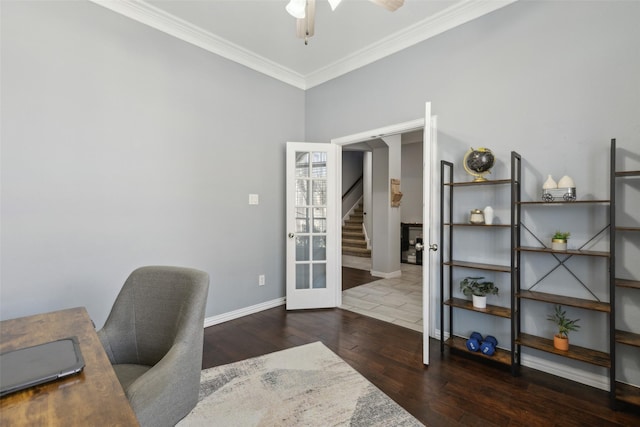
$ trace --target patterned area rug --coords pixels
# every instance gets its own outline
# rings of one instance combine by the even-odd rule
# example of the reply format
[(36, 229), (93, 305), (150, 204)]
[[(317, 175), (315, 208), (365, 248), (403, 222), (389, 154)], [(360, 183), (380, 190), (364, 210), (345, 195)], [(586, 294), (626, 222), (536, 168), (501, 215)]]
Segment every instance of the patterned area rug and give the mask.
[(338, 356), (319, 342), (305, 345), (222, 366), (207, 369), (202, 372), (199, 402), (192, 412), (179, 423), (178, 427), (199, 426), (405, 426), (423, 426), (420, 422), (352, 368)]

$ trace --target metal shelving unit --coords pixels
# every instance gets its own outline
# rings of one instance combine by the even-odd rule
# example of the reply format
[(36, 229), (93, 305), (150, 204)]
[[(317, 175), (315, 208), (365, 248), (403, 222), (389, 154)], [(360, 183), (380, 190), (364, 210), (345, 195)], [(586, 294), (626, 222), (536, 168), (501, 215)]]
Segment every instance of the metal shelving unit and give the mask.
[[(479, 182), (453, 182), (453, 162), (441, 161), (440, 223), (440, 303), (441, 353), (446, 347), (471, 355), (509, 365), (514, 376), (519, 373), (522, 346), (608, 369), (610, 380), (609, 396), (613, 408), (620, 403), (640, 406), (640, 387), (620, 382), (616, 377), (616, 346), (629, 346), (634, 348), (640, 359), (640, 326), (632, 331), (616, 327), (616, 289), (630, 289), (633, 296), (631, 302), (625, 302), (623, 309), (629, 304), (636, 309), (640, 304), (640, 278), (616, 277), (616, 236), (640, 236), (640, 227), (633, 224), (616, 224), (616, 182), (636, 182), (640, 177), (640, 170), (616, 171), (616, 140), (611, 140), (610, 200), (605, 199), (556, 201), (522, 201), (521, 196), (522, 174), (522, 158), (517, 152), (511, 152), (511, 179)], [(600, 313), (609, 326), (607, 341), (608, 352), (572, 345), (568, 351), (555, 350), (552, 339), (523, 332), (521, 327), (522, 303), (525, 299), (542, 303), (567, 306)], [(609, 211), (609, 222), (580, 248), (563, 251), (557, 251), (547, 247), (533, 232), (522, 223), (523, 209), (532, 210), (531, 215), (535, 215), (535, 210), (571, 206), (578, 209), (600, 205)], [(509, 224), (483, 225), (453, 222), (454, 188), (476, 186), (497, 186), (510, 184), (511, 194), (511, 218)], [(499, 350), (491, 357), (467, 351), (465, 338), (454, 333), (453, 310), (467, 310), (510, 320), (511, 344), (510, 350)], [(474, 308), (471, 301), (453, 296), (452, 270), (458, 268), (509, 274), (511, 279), (511, 298), (509, 307), (489, 305), (484, 309)], [(453, 259), (454, 230), (465, 231), (481, 227), (490, 227), (497, 231), (501, 229), (511, 229), (511, 264), (488, 264), (465, 259)], [(604, 262), (608, 271), (606, 285), (608, 301), (601, 300), (565, 263), (573, 257), (587, 257), (596, 262)], [(540, 291), (534, 288), (557, 268), (564, 268), (586, 289), (591, 296), (580, 298)], [(523, 288), (524, 277), (521, 265), (523, 256), (550, 256), (555, 258), (557, 263), (549, 272), (538, 276), (538, 281)], [(590, 242), (599, 237), (606, 239), (608, 234), (610, 251), (584, 249)], [(522, 245), (524, 233), (530, 233), (540, 246)]]
[[(611, 190), (611, 219), (613, 231), (611, 237), (612, 255), (615, 261), (615, 243), (618, 236), (623, 235), (631, 236), (640, 235), (640, 227), (627, 225), (616, 225), (615, 205), (616, 197), (616, 183), (620, 182), (625, 184), (640, 178), (640, 170), (632, 170), (616, 171), (616, 139), (611, 139), (611, 166), (610, 170)], [(612, 393), (614, 405), (620, 402), (640, 406), (640, 387), (623, 383), (617, 380), (614, 372), (611, 377)], [(630, 331), (618, 329), (615, 316), (612, 316), (612, 345), (615, 350), (616, 345), (621, 345), (634, 347), (640, 359), (640, 328)], [(635, 278), (620, 278), (615, 276), (615, 262), (612, 269), (613, 293), (618, 288), (632, 289), (634, 297), (632, 301), (636, 306), (640, 306), (640, 281)]]
[[(640, 227), (626, 226), (615, 226), (615, 178), (640, 177), (640, 171), (615, 172), (615, 140), (611, 141), (610, 201), (605, 199), (545, 202), (541, 201), (521, 201), (519, 192), (521, 159), (516, 153), (512, 153), (512, 164), (518, 185), (514, 186), (513, 209), (513, 224), (516, 231), (513, 242), (514, 273), (512, 285), (514, 314), (514, 332), (516, 372), (519, 368), (521, 347), (531, 348), (602, 367), (608, 368), (610, 379), (610, 387), (609, 394), (613, 407), (618, 400), (640, 405), (640, 388), (616, 382), (616, 344), (629, 345), (640, 348), (640, 331), (624, 331), (616, 329), (616, 287), (623, 287), (640, 290), (640, 281), (615, 277), (615, 242), (617, 233), (640, 231)], [(553, 346), (553, 340), (525, 333), (521, 330), (522, 300), (532, 300), (544, 303), (568, 306), (603, 313), (609, 326), (608, 343), (609, 352), (605, 352), (572, 345), (568, 351), (558, 351)], [(564, 205), (578, 206), (593, 206), (602, 205), (609, 209), (609, 223), (577, 250), (556, 251), (549, 248), (522, 223), (522, 209), (542, 209)], [(571, 257), (592, 257), (596, 263), (599, 258), (607, 263), (608, 277), (608, 301), (601, 301), (569, 268), (565, 263)], [(552, 271), (561, 267), (567, 269), (575, 279), (591, 294), (593, 298), (578, 298), (537, 291), (533, 289), (539, 283), (545, 280)], [(548, 273), (542, 275), (540, 279), (526, 289), (522, 289), (524, 278), (520, 267), (521, 257), (527, 254), (541, 254), (554, 256), (558, 264)], [(610, 251), (595, 251), (582, 249), (590, 242), (604, 233), (608, 233)], [(526, 232), (530, 233), (542, 246), (534, 247), (521, 245), (521, 235)]]
[[(615, 371), (615, 350), (609, 342), (610, 352), (604, 352), (574, 345), (567, 351), (559, 351), (554, 348), (552, 339), (533, 335), (523, 332), (521, 327), (522, 309), (522, 300), (531, 300), (556, 305), (564, 305), (603, 313), (610, 325), (613, 325), (613, 318), (615, 295), (611, 283), (607, 285), (609, 290), (609, 301), (601, 301), (589, 288), (565, 263), (573, 257), (589, 257), (603, 260), (608, 264), (607, 268), (611, 272), (613, 255), (610, 251), (596, 251), (582, 249), (591, 241), (601, 234), (611, 230), (612, 224), (608, 224), (578, 249), (561, 251), (557, 251), (547, 247), (531, 230), (522, 223), (522, 209), (544, 209), (552, 207), (571, 206), (577, 207), (599, 205), (612, 209), (612, 201), (603, 199), (564, 201), (522, 201), (520, 195), (520, 185), (513, 188), (518, 193), (513, 199), (513, 220), (516, 237), (512, 247), (515, 267), (514, 282), (512, 288), (515, 309), (513, 326), (515, 347), (516, 373), (519, 369), (521, 348), (526, 347), (591, 364), (608, 368), (612, 375)], [(555, 270), (562, 267), (592, 295), (593, 299), (571, 297), (563, 295), (536, 291), (535, 287), (546, 279)], [(520, 268), (521, 256), (535, 254), (554, 257), (557, 264), (545, 274), (541, 274), (539, 279), (524, 290), (523, 286), (524, 278)], [(511, 153), (518, 184), (520, 184), (521, 170), (521, 157), (515, 153)], [(528, 233), (542, 246), (522, 246), (521, 241), (523, 233)]]
[[(454, 333), (454, 310), (465, 310), (477, 313), (508, 319), (512, 318), (512, 308), (488, 304), (484, 309), (474, 307), (470, 300), (454, 297), (452, 273), (453, 269), (467, 269), (503, 273), (511, 275), (512, 271), (511, 265), (505, 264), (493, 264), (477, 262), (470, 260), (453, 259), (454, 230), (461, 232), (470, 232), (482, 229), (503, 233), (511, 229), (511, 224), (474, 224), (457, 222), (453, 221), (454, 201), (454, 189), (458, 188), (481, 187), (489, 187), (493, 188), (506, 187), (512, 184), (512, 179), (491, 180), (476, 182), (453, 182), (453, 163), (441, 160), (440, 225), (440, 313), (441, 337), (441, 353), (448, 347), (455, 351), (459, 351), (481, 359), (494, 361), (506, 365), (513, 366), (513, 351), (498, 348), (492, 356), (487, 356), (479, 352), (469, 352), (466, 347), (466, 337), (459, 336)], [(445, 327), (445, 316), (448, 322), (448, 328)], [(509, 347), (513, 350), (513, 340)], [(449, 336), (445, 339), (447, 331)], [(445, 269), (447, 272), (445, 280)]]

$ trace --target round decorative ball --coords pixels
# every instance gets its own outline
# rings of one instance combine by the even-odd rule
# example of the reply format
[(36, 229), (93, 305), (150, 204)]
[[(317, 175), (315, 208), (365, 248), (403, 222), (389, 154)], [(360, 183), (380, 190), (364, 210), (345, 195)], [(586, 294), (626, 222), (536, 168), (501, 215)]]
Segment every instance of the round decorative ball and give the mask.
[(483, 147), (477, 149), (471, 148), (465, 155), (463, 161), (463, 166), (466, 172), (475, 177), (474, 182), (486, 181), (485, 175), (490, 173), (490, 169), (494, 166), (495, 158), (491, 150)]

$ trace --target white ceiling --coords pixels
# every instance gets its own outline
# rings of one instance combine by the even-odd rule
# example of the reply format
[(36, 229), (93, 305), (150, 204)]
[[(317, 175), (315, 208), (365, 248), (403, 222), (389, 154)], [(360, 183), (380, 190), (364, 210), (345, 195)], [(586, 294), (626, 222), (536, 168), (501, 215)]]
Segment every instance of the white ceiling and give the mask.
[(296, 37), (296, 20), (285, 11), (286, 0), (146, 0), (90, 0), (124, 15), (300, 88), (307, 89), (360, 67), (511, 3), (516, 0), (405, 0), (405, 4), (395, 12), (390, 12), (368, 0), (345, 0), (332, 13), (327, 0), (316, 0), (315, 34), (306, 46), (303, 40)]

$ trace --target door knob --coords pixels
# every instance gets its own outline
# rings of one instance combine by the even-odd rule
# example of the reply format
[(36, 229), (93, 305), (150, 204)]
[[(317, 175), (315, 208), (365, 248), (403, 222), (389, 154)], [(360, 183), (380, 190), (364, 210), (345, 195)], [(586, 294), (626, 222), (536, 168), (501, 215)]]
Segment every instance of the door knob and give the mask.
[(429, 250), (436, 251), (438, 250), (438, 245), (436, 244), (430, 244), (429, 246)]
[(290, 239), (294, 238), (295, 234), (294, 236), (294, 233), (289, 233), (288, 236)]
[(424, 247), (422, 243), (416, 243), (415, 246), (416, 251), (422, 251)]

